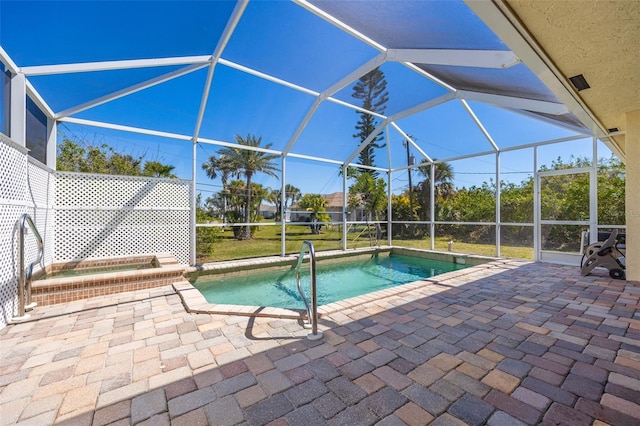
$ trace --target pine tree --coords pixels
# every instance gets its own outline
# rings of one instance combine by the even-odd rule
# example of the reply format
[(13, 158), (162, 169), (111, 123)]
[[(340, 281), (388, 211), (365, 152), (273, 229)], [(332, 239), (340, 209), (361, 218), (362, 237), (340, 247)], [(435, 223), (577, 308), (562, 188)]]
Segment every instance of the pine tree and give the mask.
[[(360, 78), (353, 88), (352, 98), (353, 97), (362, 101), (361, 105), (363, 109), (381, 114), (385, 112), (387, 102), (389, 98), (386, 88), (387, 84), (384, 74), (378, 67)], [(360, 118), (355, 127), (357, 131), (352, 137), (359, 139), (358, 146), (373, 132), (378, 124), (377, 118), (370, 114), (363, 112), (358, 112)], [(380, 148), (384, 147), (382, 140), (384, 139), (382, 132), (374, 138), (369, 145), (359, 153), (360, 164), (370, 166), (374, 166), (375, 148)]]

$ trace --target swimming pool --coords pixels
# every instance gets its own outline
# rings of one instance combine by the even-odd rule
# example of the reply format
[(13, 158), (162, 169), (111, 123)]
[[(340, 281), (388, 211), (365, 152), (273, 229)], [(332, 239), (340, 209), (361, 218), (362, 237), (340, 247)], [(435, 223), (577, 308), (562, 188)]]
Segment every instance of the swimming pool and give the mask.
[[(316, 271), (317, 275), (318, 306), (376, 291), (381, 290), (468, 267), (468, 265), (394, 254), (382, 254), (364, 257), (350, 258), (344, 260), (318, 260)], [(212, 276), (202, 276), (192, 280), (193, 286), (200, 291), (208, 302), (214, 304), (257, 306), (265, 306), (290, 309), (303, 309), (304, 305), (299, 296), (296, 286), (295, 271), (290, 268), (285, 269), (256, 271), (249, 273)], [(302, 285), (306, 292), (309, 287), (309, 269), (306, 263), (302, 270)]]

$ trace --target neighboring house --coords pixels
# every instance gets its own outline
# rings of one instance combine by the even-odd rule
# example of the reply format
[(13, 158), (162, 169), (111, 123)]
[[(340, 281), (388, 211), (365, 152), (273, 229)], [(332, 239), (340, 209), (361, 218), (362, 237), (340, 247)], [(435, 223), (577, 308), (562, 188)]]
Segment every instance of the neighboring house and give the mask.
[(270, 205), (261, 203), (259, 209), (259, 214), (265, 219), (273, 219), (275, 216), (276, 208), (274, 205)]
[[(332, 222), (342, 222), (343, 220), (344, 209), (343, 204), (343, 192), (336, 192), (334, 193), (322, 195), (328, 202), (325, 208), (326, 212), (330, 217)], [(294, 204), (287, 209), (285, 217), (287, 222), (306, 222), (309, 218), (311, 213), (303, 209), (299, 208), (298, 204)], [(346, 220), (359, 220), (362, 216), (360, 209), (352, 209), (348, 207), (346, 208), (350, 210)]]

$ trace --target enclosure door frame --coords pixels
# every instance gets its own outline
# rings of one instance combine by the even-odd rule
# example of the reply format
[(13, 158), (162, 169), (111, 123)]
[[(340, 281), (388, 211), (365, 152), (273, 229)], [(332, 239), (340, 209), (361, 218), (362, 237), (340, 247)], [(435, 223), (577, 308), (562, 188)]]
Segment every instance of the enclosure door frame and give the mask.
[[(536, 163), (535, 168), (535, 186), (534, 191), (535, 195), (534, 204), (534, 223), (535, 231), (534, 246), (535, 260), (576, 266), (580, 266), (581, 255), (578, 253), (569, 253), (547, 250), (543, 250), (542, 245), (542, 229), (544, 225), (575, 225), (588, 227), (592, 241), (597, 240), (597, 161), (596, 142), (594, 138), (594, 147), (592, 161), (592, 165), (588, 167), (558, 170), (543, 171), (539, 171)], [(541, 184), (543, 179), (551, 176), (574, 175), (582, 174), (588, 172), (589, 180), (589, 216), (588, 220), (553, 220), (543, 219), (542, 212), (542, 201)], [(537, 148), (535, 158), (534, 162), (537, 163)]]

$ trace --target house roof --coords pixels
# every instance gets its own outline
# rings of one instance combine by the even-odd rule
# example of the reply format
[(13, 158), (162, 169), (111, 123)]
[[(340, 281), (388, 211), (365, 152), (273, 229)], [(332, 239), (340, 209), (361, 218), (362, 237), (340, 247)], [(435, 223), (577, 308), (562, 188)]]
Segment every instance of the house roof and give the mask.
[(276, 212), (276, 206), (267, 204), (261, 203), (259, 207), (259, 211), (264, 212)]
[(327, 194), (323, 195), (323, 199), (324, 197), (328, 202), (327, 207), (343, 207), (343, 193), (341, 192), (333, 192), (335, 193)]
[[(343, 208), (343, 192), (336, 192), (328, 194), (323, 194), (321, 195), (327, 202), (326, 208)], [(294, 210), (299, 210), (300, 208), (296, 202), (289, 207), (289, 209)]]

